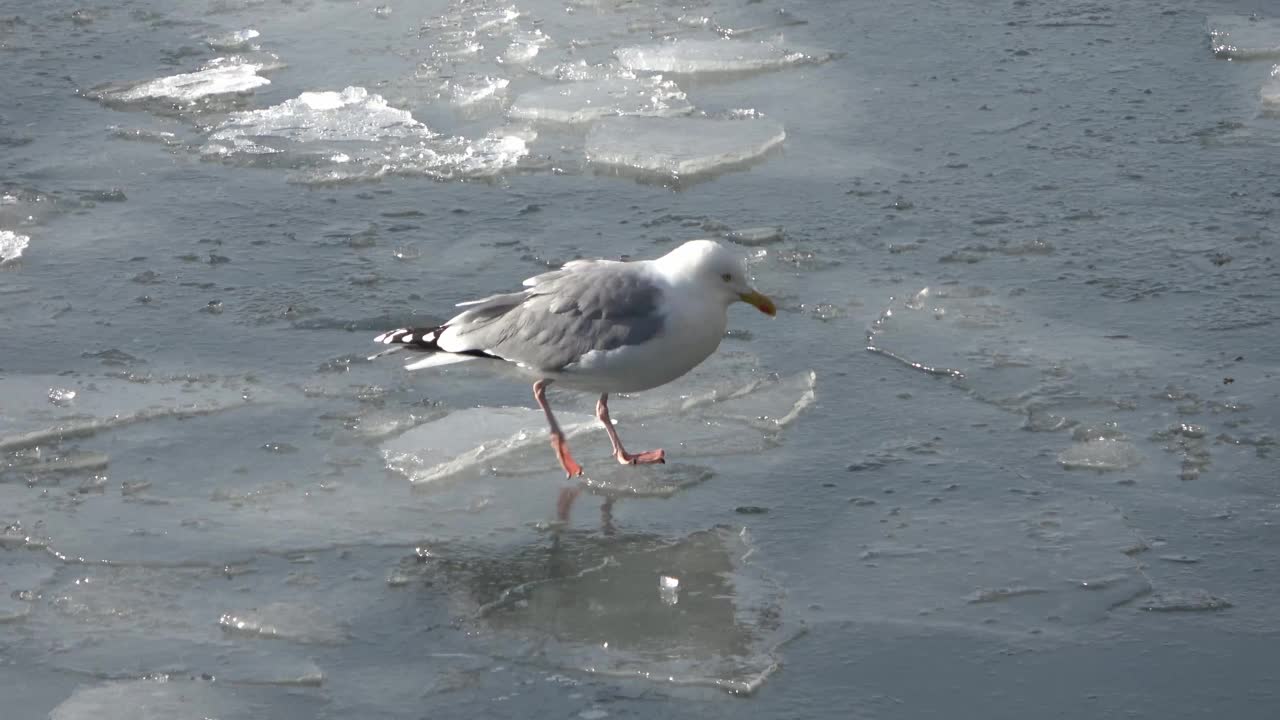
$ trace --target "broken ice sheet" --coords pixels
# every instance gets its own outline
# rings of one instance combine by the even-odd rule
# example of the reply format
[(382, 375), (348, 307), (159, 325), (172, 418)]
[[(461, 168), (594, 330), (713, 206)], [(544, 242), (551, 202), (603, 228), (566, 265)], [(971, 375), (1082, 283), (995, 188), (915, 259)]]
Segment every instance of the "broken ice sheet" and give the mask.
[(0, 230), (0, 265), (4, 265), (18, 260), (29, 245), (30, 237), (10, 230)]
[(526, 92), (517, 97), (509, 111), (510, 118), (539, 122), (574, 124), (586, 123), (609, 115), (632, 115), (665, 116), (686, 114), (693, 110), (685, 95), (674, 83), (661, 77), (645, 78), (623, 75), (547, 86)]
[(1094, 438), (1081, 442), (1077, 442), (1059, 454), (1058, 461), (1065, 469), (1078, 469), (1102, 471), (1119, 471), (1128, 469), (1140, 463), (1143, 457), (1131, 441), (1118, 438)]
[(1280, 19), (1266, 19), (1255, 16), (1227, 15), (1208, 16), (1206, 23), (1213, 52), (1217, 57), (1232, 60), (1250, 60), (1280, 58)]
[[(1062, 319), (1049, 326), (1027, 323), (1015, 301), (985, 286), (927, 286), (892, 301), (868, 331), (868, 345), (918, 370), (951, 377), (981, 401), (1027, 418), (1024, 428), (1037, 431), (1063, 431), (1083, 422), (1098, 424), (1114, 421), (1117, 410), (1125, 403), (1143, 397), (1131, 374), (1165, 361), (1159, 349), (1135, 343), (1118, 344), (1086, 328), (1077, 329)], [(1093, 365), (1095, 358), (1106, 358), (1105, 364)]]
[(831, 57), (830, 53), (819, 51), (808, 52), (790, 50), (765, 42), (724, 39), (710, 40), (679, 39), (671, 42), (619, 48), (614, 53), (624, 67), (633, 71), (681, 74), (744, 73), (775, 70), (799, 64), (824, 62)]
[[(263, 571), (236, 576), (236, 591), (228, 593), (229, 578), (220, 567), (198, 568), (63, 565), (56, 579), (44, 585), (25, 624), (25, 654), (57, 667), (111, 677), (170, 672), (213, 675), (222, 680), (262, 683), (294, 684), (319, 674), (304, 643), (330, 642), (341, 636), (329, 613), (352, 611), (365, 601), (363, 593), (349, 584), (331, 583), (321, 597), (308, 594), (305, 587), (278, 581), (286, 561), (269, 558)], [(290, 635), (273, 641), (227, 632), (220, 627), (220, 619), (229, 614), (261, 612), (228, 608), (229, 604), (245, 605), (258, 602), (281, 624), (293, 629)]]
[(248, 720), (261, 716), (262, 707), (255, 707), (243, 698), (243, 689), (230, 688), (213, 682), (161, 679), (132, 680), (82, 686), (49, 713), (49, 720), (173, 720), (179, 718), (217, 718), (221, 720)]
[(206, 37), (206, 43), (215, 50), (222, 52), (242, 51), (256, 48), (252, 41), (260, 36), (259, 30), (251, 29), (247, 29), (216, 36)]
[[(791, 592), (822, 605), (825, 618), (922, 627), (936, 625), (1029, 640), (1034, 636), (1078, 641), (1084, 629), (1103, 626), (1112, 609), (1150, 592), (1150, 584), (1125, 552), (1140, 540), (1121, 511), (1105, 501), (1026, 480), (993, 466), (988, 480), (994, 485), (1011, 485), (1010, 491), (990, 493), (939, 493), (922, 486), (916, 493), (901, 485), (893, 496), (871, 505), (850, 504), (851, 521), (813, 529), (813, 577), (789, 580)], [(973, 461), (945, 451), (932, 459), (945, 469), (949, 464)], [(855, 577), (857, 581), (826, 587), (821, 576)], [(902, 463), (896, 476), (916, 478), (915, 463)]]
[(53, 558), (45, 554), (20, 550), (0, 555), (0, 625), (22, 620), (29, 614), (40, 595), (43, 586), (53, 578), (55, 570)]
[[(117, 377), (89, 375), (64, 376), (15, 374), (0, 379), (0, 395), (6, 399), (0, 418), (0, 452), (9, 452), (41, 446), (55, 446), (66, 440), (85, 438), (107, 431), (149, 421), (205, 415), (242, 406), (247, 385), (235, 379), (197, 378), (152, 379), (139, 377), (134, 381)], [(63, 392), (74, 392), (76, 401), (73, 407), (50, 405), (46, 387), (69, 386)]]
[(219, 157), (231, 163), (289, 168), (300, 171), (299, 181), (314, 184), (369, 180), (389, 174), (423, 175), (438, 179), (486, 178), (513, 166), (527, 151), (525, 138), (496, 131), (476, 140), (438, 135), (413, 117), (408, 111), (391, 107), (384, 98), (361, 87), (348, 87), (341, 91), (303, 92), (298, 97), (268, 108), (234, 113), (211, 133), (201, 152), (207, 157)]
[(270, 80), (259, 73), (280, 67), (279, 63), (254, 62), (238, 58), (217, 58), (199, 70), (142, 82), (122, 84), (106, 84), (89, 91), (88, 95), (109, 106), (146, 106), (150, 104), (154, 110), (161, 111), (177, 106), (181, 109), (190, 108), (219, 96), (242, 95), (269, 84)]
[(586, 154), (590, 163), (645, 177), (670, 180), (685, 180), (711, 176), (743, 167), (757, 161), (785, 140), (786, 134), (781, 124), (767, 119), (743, 119), (621, 117), (602, 119), (589, 133), (586, 142)]
[[(587, 443), (607, 443), (602, 429), (592, 415), (561, 410), (556, 414), (570, 442), (582, 448), (577, 457), (587, 465), (587, 485), (600, 494), (643, 495), (668, 495), (676, 488), (707, 479), (708, 469), (685, 463), (700, 458), (763, 452), (815, 399), (816, 375), (809, 371), (785, 378), (739, 376), (713, 387), (704, 386), (686, 398), (646, 395), (616, 403), (612, 413), (621, 433), (634, 445), (650, 437), (667, 444), (668, 465), (648, 468), (642, 473), (611, 460), (587, 462)], [(554, 457), (546, 448), (546, 427), (542, 412), (531, 408), (476, 408), (463, 410), (416, 427), (383, 445), (382, 452), (388, 468), (407, 477), (415, 485), (425, 487), (490, 471), (502, 475), (549, 471), (555, 467)], [(650, 425), (661, 432), (636, 432)]]
[(1265, 109), (1269, 112), (1280, 112), (1280, 65), (1274, 65), (1271, 71), (1269, 80), (1264, 84), (1260, 90), (1260, 97)]
[[(781, 588), (747, 557), (754, 551), (746, 532), (719, 527), (674, 540), (646, 535), (612, 537), (565, 535), (553, 550), (540, 543), (494, 558), (430, 564), (418, 570), (444, 582), (460, 608), (470, 607), (473, 637), (491, 653), (561, 669), (682, 685), (710, 686), (745, 695), (757, 690), (777, 667), (777, 647), (800, 632), (798, 625), (785, 621)], [(678, 585), (674, 603), (671, 588)]]

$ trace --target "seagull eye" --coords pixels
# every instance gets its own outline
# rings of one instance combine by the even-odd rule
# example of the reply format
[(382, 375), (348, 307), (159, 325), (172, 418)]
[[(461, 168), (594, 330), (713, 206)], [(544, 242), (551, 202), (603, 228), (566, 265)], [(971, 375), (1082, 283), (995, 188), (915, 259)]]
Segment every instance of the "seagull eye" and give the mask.
[(721, 279), (725, 282), (730, 282), (732, 279), (732, 275), (729, 273), (725, 273), (721, 275)]

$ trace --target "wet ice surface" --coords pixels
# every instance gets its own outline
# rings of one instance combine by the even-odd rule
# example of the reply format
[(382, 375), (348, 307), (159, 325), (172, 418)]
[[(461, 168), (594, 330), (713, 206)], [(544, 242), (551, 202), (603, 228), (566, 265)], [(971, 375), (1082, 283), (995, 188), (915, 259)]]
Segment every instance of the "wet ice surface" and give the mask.
[(257, 63), (214, 62), (210, 67), (191, 73), (185, 73), (118, 88), (103, 88), (94, 94), (105, 102), (116, 103), (127, 103), (155, 99), (160, 99), (190, 103), (208, 96), (245, 93), (271, 82), (257, 73), (264, 67)]
[(510, 110), (511, 117), (524, 120), (577, 124), (612, 115), (680, 115), (693, 110), (675, 83), (658, 78), (639, 78), (622, 76), (554, 85), (525, 93), (515, 100)]
[(1207, 22), (1213, 51), (1217, 57), (1234, 60), (1252, 60), (1280, 58), (1280, 20), (1255, 16), (1227, 15), (1217, 15), (1208, 17)]
[(287, 165), (307, 167), (300, 177), (308, 182), (330, 182), (377, 178), (389, 173), (416, 174), (442, 178), (484, 177), (501, 172), (526, 154), (525, 142), (521, 137), (492, 135), (473, 141), (455, 137), (442, 137), (414, 119), (409, 112), (390, 107), (385, 99), (360, 87), (348, 87), (341, 91), (306, 92), (277, 106), (233, 114), (212, 132), (201, 154), (247, 164)]
[(778, 122), (765, 119), (662, 118), (609, 118), (598, 123), (587, 137), (586, 146), (587, 157), (593, 164), (656, 179), (688, 179), (708, 176), (757, 161), (785, 140), (786, 132)]
[(0, 264), (8, 263), (19, 259), (29, 244), (30, 236), (20, 234), (10, 230), (0, 230)]
[(780, 69), (794, 64), (822, 62), (830, 56), (826, 53), (813, 53), (786, 49), (767, 42), (730, 40), (682, 40), (672, 42), (619, 48), (615, 54), (624, 67), (633, 71), (683, 74), (732, 73), (745, 73)]
[[(1274, 19), (1133, 3), (890, 5), (610, 2), (279, 3), (265, 2), (18, 7), (0, 14), (0, 171), (0, 431), (0, 692), (7, 717), (423, 717), (753, 717), (940, 716), (961, 704), (989, 717), (1029, 717), (1055, 706), (1114, 716), (1271, 718), (1274, 692), (1277, 403), (1274, 152), (1280, 139), (1268, 38)], [(570, 525), (555, 527), (555, 498), (565, 486), (526, 382), (465, 367), (407, 375), (396, 361), (367, 362), (369, 337), (392, 326), (440, 321), (457, 301), (512, 288), (519, 279), (578, 256), (649, 257), (695, 237), (719, 237), (749, 256), (754, 280), (779, 301), (776, 320), (737, 305), (723, 347), (707, 365), (670, 387), (610, 401), (628, 449), (665, 448), (666, 466), (618, 466), (587, 398), (553, 386), (550, 395), (586, 473)]]

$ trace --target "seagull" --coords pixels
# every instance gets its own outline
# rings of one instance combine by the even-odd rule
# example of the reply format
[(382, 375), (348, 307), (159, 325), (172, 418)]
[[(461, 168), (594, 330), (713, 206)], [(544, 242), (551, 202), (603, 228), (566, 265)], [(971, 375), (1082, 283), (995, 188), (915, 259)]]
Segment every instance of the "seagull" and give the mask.
[[(369, 357), (373, 359), (402, 349), (426, 355), (404, 366), (409, 371), (467, 362), (502, 363), (533, 379), (533, 396), (545, 415), (555, 456), (569, 478), (583, 475), (583, 468), (573, 457), (545, 394), (550, 384), (599, 394), (595, 413), (609, 435), (615, 460), (626, 465), (665, 463), (665, 453), (661, 448), (632, 454), (625, 449), (609, 416), (608, 394), (638, 392), (664, 385), (686, 374), (715, 352), (726, 332), (728, 307), (740, 300), (773, 317), (776, 313), (775, 303), (750, 285), (744, 259), (713, 240), (692, 240), (656, 259), (633, 261), (582, 259), (570, 261), (558, 269), (523, 280), (523, 290), (456, 304), (465, 310), (437, 327), (400, 328), (378, 335), (373, 342), (392, 347)], [(558, 516), (565, 522), (578, 488), (563, 490), (558, 503)]]

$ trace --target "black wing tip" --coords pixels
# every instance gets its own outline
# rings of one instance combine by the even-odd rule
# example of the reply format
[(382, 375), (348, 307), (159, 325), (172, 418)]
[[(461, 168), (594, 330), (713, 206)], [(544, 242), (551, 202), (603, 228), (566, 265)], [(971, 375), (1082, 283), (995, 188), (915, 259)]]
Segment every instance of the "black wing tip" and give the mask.
[(427, 328), (401, 328), (383, 333), (375, 337), (373, 341), (378, 344), (401, 347), (412, 350), (433, 351), (441, 350), (435, 342), (444, 326)]

